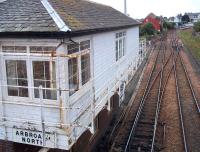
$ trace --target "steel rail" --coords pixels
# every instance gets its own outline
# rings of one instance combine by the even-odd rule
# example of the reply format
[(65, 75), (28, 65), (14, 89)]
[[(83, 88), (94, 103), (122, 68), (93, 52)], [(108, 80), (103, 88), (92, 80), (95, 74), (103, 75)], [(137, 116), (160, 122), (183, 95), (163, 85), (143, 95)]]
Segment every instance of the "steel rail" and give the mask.
[[(156, 57), (156, 59), (154, 63), (154, 65), (152, 69), (151, 74), (149, 77), (144, 93), (140, 102), (140, 103), (135, 119), (133, 125), (132, 125), (130, 133), (127, 141), (126, 144), (124, 151), (124, 152), (128, 152), (127, 151), (131, 138), (136, 127), (140, 116), (142, 111), (143, 106), (146, 98), (150, 91), (152, 86), (153, 86), (154, 83), (161, 71), (161, 70), (157, 73), (156, 77), (153, 82), (150, 88), (149, 87), (150, 82), (152, 77), (152, 75), (155, 69), (157, 60), (158, 60), (158, 56), (160, 52), (160, 48), (159, 51)], [(161, 43), (160, 47), (161, 49), (162, 41)]]
[(162, 85), (163, 76), (164, 66), (163, 68), (164, 62), (164, 60), (165, 54), (163, 50), (163, 58), (162, 63), (161, 74), (159, 84), (159, 90), (157, 100), (156, 110), (156, 114), (154, 122), (154, 129), (152, 142), (151, 147), (151, 152), (153, 152), (155, 139), (155, 132), (157, 124), (158, 115), (158, 111), (159, 109), (157, 108), (161, 108), (159, 106), (161, 93)]
[[(123, 111), (122, 114), (121, 114), (119, 119), (118, 120), (115, 124), (112, 130), (110, 135), (108, 136), (110, 136), (108, 142), (109, 144), (111, 142), (113, 135), (118, 127), (119, 127), (121, 121), (124, 120), (125, 120), (126, 116), (130, 111), (131, 110), (131, 106), (127, 106)], [(150, 52), (151, 50), (150, 55), (152, 51), (153, 52), (156, 48), (156, 45), (154, 44), (152, 48), (151, 47)], [(112, 143), (111, 150), (113, 149), (113, 145)]]
[(200, 115), (200, 110), (199, 103), (194, 90), (193, 86), (191, 82), (191, 80), (189, 76), (188, 72), (182, 58), (181, 54), (179, 54), (181, 62), (182, 65), (186, 76), (188, 82), (190, 87), (191, 92), (195, 101), (195, 106), (197, 107), (197, 111)]
[[(122, 119), (126, 119), (128, 116), (129, 111), (130, 113), (131, 107), (126, 107), (126, 108), (120, 117), (120, 118), (116, 124), (113, 128), (112, 132), (110, 136), (111, 138), (115, 130), (118, 126), (120, 123)], [(149, 91), (152, 87), (153, 85), (153, 83), (152, 83), (149, 88), (150, 89), (148, 89), (147, 84), (144, 92), (143, 95), (143, 96), (147, 93), (145, 92), (146, 90), (147, 92), (147, 89), (149, 94)], [(164, 68), (166, 66), (169, 60), (172, 55), (172, 52), (169, 57), (168, 56), (166, 63), (165, 61)], [(161, 71), (160, 69), (159, 72), (158, 72), (153, 80), (153, 82), (156, 80), (159, 75)], [(149, 81), (151, 80), (149, 80), (151, 75), (151, 73), (148, 80)], [(109, 141), (111, 141), (110, 139)], [(155, 48), (154, 49), (155, 51)], [(147, 83), (148, 85), (148, 82)]]
[[(157, 128), (157, 124), (159, 117), (160, 110), (160, 106), (161, 106), (164, 94), (167, 84), (169, 78), (174, 67), (174, 65), (172, 65), (171, 68), (170, 67), (168, 74), (167, 72), (166, 80), (163, 86), (160, 97), (160, 101), (157, 106), (157, 108), (155, 120), (154, 130), (152, 142), (151, 151), (152, 152), (154, 151), (155, 141)], [(177, 56), (175, 60), (176, 62), (177, 58)]]
[[(183, 114), (181, 104), (180, 93), (178, 83), (177, 75), (176, 68), (177, 70), (176, 65), (176, 64), (175, 60), (173, 64), (175, 65), (174, 68), (175, 81), (176, 85), (176, 90), (178, 103), (179, 111), (180, 120), (182, 131), (182, 135), (184, 147), (185, 152), (188, 152), (187, 141), (186, 142), (185, 129), (183, 117)], [(178, 54), (179, 56), (179, 51)]]
[[(130, 113), (131, 107), (127, 106), (129, 107), (126, 107), (126, 108), (120, 117), (120, 118), (116, 124), (113, 128), (112, 133), (111, 133), (109, 141), (111, 141), (111, 138), (113, 134), (118, 127), (120, 123), (122, 120), (123, 118), (125, 121), (128, 116), (129, 111)], [(154, 83), (150, 84), (152, 85), (149, 84), (151, 83), (148, 84), (147, 82), (146, 88), (143, 94), (144, 97), (146, 93), (147, 95), (147, 90), (148, 90), (148, 94), (149, 92), (152, 87)], [(170, 57), (171, 59), (172, 54), (172, 52), (166, 60), (164, 66), (165, 67), (169, 61)], [(160, 68), (159, 72), (158, 72), (153, 80), (153, 82), (155, 81), (159, 75), (161, 71), (161, 70)], [(149, 85), (150, 85), (150, 86), (151, 87), (147, 88), (147, 85)], [(121, 126), (123, 126), (124, 122), (122, 122)], [(114, 144), (112, 144), (111, 149), (112, 149)], [(155, 45), (154, 48), (151, 49), (155, 50)], [(150, 80), (150, 75), (149, 78)]]
[(154, 128), (152, 141), (151, 148), (151, 152), (153, 152), (154, 148), (155, 141), (155, 137), (157, 126), (159, 112), (161, 100), (163, 99), (161, 99), (162, 95), (161, 97), (162, 93), (162, 87), (163, 81), (162, 83), (163, 79), (164, 68), (164, 64), (166, 49), (164, 45), (163, 49), (164, 47), (163, 53), (163, 57), (164, 55), (162, 62), (161, 75), (159, 85), (159, 89), (156, 108), (156, 113), (154, 123)]
[(154, 64), (151, 71), (150, 76), (149, 75), (148, 79), (145, 89), (144, 93), (140, 102), (138, 110), (136, 115), (135, 120), (131, 128), (131, 130), (129, 134), (128, 141), (127, 139), (126, 145), (124, 151), (125, 152), (126, 152), (131, 138), (134, 128), (135, 130), (136, 123), (138, 120), (141, 113), (141, 110), (143, 106), (144, 99), (146, 98), (146, 93), (147, 95), (150, 89), (149, 86), (153, 73), (155, 69), (157, 60), (158, 60), (158, 56), (160, 52), (160, 49), (158, 53), (157, 52), (156, 60), (155, 58)]
[[(108, 141), (110, 142), (113, 135), (116, 129), (122, 120), (123, 120), (127, 113), (131, 112), (130, 111), (131, 106), (127, 106), (123, 111), (121, 115), (120, 116), (120, 117), (114, 126), (112, 130)], [(154, 47), (150, 50), (153, 51), (154, 51), (156, 47), (157, 46), (152, 46)]]

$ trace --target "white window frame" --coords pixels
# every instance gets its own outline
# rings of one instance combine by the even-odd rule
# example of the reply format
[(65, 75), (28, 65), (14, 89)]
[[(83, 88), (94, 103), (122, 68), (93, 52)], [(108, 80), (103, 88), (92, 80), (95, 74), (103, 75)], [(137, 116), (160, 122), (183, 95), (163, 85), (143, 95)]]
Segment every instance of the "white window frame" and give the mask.
[[(74, 96), (78, 96), (77, 95), (81, 89), (87, 87), (90, 82), (91, 82), (92, 74), (91, 57), (92, 53), (91, 55), (91, 39), (89, 38), (83, 38), (81, 39), (75, 40), (75, 42), (70, 42), (73, 43), (78, 43), (79, 45), (79, 51), (75, 53), (69, 54), (69, 56), (72, 55), (72, 56), (76, 56), (77, 60), (78, 68), (78, 90), (73, 93), (74, 94), (69, 95), (70, 98), (73, 98)], [(90, 62), (90, 78), (86, 83), (82, 85), (82, 77), (81, 73), (82, 75), (81, 66), (81, 57), (82, 55), (80, 54), (89, 54), (90, 58), (89, 56)], [(88, 51), (90, 52), (87, 53), (82, 53), (80, 50), (80, 43), (84, 41), (89, 41), (90, 43), (90, 47)], [(68, 78), (67, 83), (68, 81), (68, 86), (69, 88), (69, 72), (68, 74)], [(68, 57), (67, 64), (68, 69), (69, 67), (68, 63), (69, 59)], [(69, 89), (70, 92), (70, 88), (67, 89)], [(68, 50), (67, 51), (68, 53)]]
[[(37, 103), (41, 101), (40, 100), (39, 98), (35, 98), (34, 94), (34, 90), (33, 67), (32, 62), (35, 61), (47, 61), (51, 62), (51, 61), (55, 62), (56, 82), (56, 88), (54, 89), (58, 90), (59, 86), (58, 76), (57, 69), (58, 66), (56, 61), (58, 60), (55, 58), (53, 58), (50, 60), (51, 57), (47, 55), (47, 56), (39, 54), (33, 53), (30, 54), (30, 47), (33, 46), (51, 47), (55, 47), (55, 49), (57, 45), (53, 44), (47, 44), (45, 45), (44, 43), (40, 44), (40, 43), (35, 44), (35, 43), (30, 44), (26, 44), (20, 43), (19, 44), (15, 43), (3, 43), (0, 45), (1, 55), (2, 69), (3, 74), (2, 77), (4, 81), (2, 81), (3, 88), (2, 86), (3, 98), (4, 100), (13, 101), (20, 101), (28, 103), (37, 102)], [(7, 83), (6, 64), (6, 60), (21, 60), (26, 61), (27, 74), (28, 90), (28, 97), (10, 96), (8, 94)], [(3, 52), (2, 47), (3, 46), (26, 46), (26, 53), (7, 53)], [(57, 91), (57, 98), (56, 100), (48, 99), (43, 99), (44, 102), (51, 104), (55, 104), (59, 103), (57, 102), (59, 98), (59, 91)]]
[[(2, 61), (3, 63), (2, 69), (3, 73), (3, 80), (6, 80), (2, 82), (3, 86), (3, 97), (9, 100), (16, 100), (14, 99), (18, 100), (23, 101), (27, 100), (27, 98), (30, 98), (31, 94), (30, 93), (30, 86), (29, 82), (30, 78), (29, 76), (30, 76), (28, 73), (30, 70), (27, 66), (28, 65), (27, 63), (27, 59), (23, 58), (16, 58), (16, 56), (10, 56), (8, 57), (3, 57)], [(6, 64), (6, 60), (20, 61), (24, 61), (26, 62), (27, 74), (28, 90), (28, 97), (12, 96), (9, 96), (8, 94), (7, 79)]]
[[(116, 33), (115, 34), (115, 57), (116, 63), (118, 61), (125, 56), (126, 52), (126, 34), (127, 36), (126, 31), (121, 31)], [(119, 44), (120, 40), (122, 42), (121, 46), (122, 45), (120, 49), (120, 42)], [(117, 37), (118, 34), (119, 36), (121, 34), (123, 35), (119, 37), (120, 36)], [(118, 43), (118, 45), (116, 48), (116, 43)], [(117, 55), (118, 53), (118, 57)], [(121, 53), (121, 57), (120, 55)]]

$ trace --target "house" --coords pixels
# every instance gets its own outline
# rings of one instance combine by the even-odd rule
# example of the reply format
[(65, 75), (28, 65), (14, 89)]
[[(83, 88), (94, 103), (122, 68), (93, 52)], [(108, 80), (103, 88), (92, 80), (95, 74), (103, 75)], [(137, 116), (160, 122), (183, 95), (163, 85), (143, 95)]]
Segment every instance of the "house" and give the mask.
[(123, 101), (126, 84), (130, 81), (143, 57), (143, 52), (146, 44), (142, 43), (143, 50), (139, 49), (139, 22), (129, 17), (110, 7), (89, 1), (85, 0), (61, 0), (57, 1), (53, 0), (6, 0), (0, 2), (0, 74), (0, 139), (5, 140), (44, 147), (62, 149), (67, 150), (81, 148), (86, 145), (91, 145), (105, 129), (105, 124), (110, 118), (112, 114)]
[(200, 21), (200, 13), (184, 13), (189, 16), (190, 20), (190, 22), (194, 23)]
[(169, 17), (168, 22), (173, 23), (174, 23), (176, 28), (177, 28), (181, 25), (182, 21), (181, 22), (181, 17), (182, 16), (178, 15), (174, 17)]
[(161, 29), (161, 20), (159, 16), (158, 18), (155, 14), (151, 13), (143, 20), (142, 25), (144, 25), (148, 23), (152, 23), (154, 28), (156, 29), (154, 30), (160, 31)]

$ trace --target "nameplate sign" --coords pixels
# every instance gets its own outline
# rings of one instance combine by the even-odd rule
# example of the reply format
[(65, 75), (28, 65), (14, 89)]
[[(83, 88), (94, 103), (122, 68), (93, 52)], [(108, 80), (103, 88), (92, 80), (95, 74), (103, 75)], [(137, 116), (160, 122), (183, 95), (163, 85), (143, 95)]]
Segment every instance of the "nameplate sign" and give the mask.
[(47, 133), (44, 134), (44, 136), (42, 132), (41, 132), (26, 130), (13, 128), (13, 141), (16, 142), (26, 144), (40, 146), (52, 148), (56, 147), (55, 146), (55, 134)]

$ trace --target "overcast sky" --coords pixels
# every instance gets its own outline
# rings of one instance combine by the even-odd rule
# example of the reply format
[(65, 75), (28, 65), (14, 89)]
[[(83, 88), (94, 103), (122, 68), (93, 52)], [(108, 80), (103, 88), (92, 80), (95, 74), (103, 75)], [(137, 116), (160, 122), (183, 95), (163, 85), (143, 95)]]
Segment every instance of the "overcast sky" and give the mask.
[[(162, 15), (163, 16), (169, 17), (171, 16), (175, 16), (179, 13), (185, 14), (183, 13), (188, 12), (200, 12), (200, 0), (127, 0), (127, 12), (131, 17), (136, 18), (144, 18), (151, 12), (155, 13), (158, 16)], [(124, 0), (90, 0), (93, 1), (111, 6), (116, 9), (122, 12), (123, 12), (124, 8)]]

